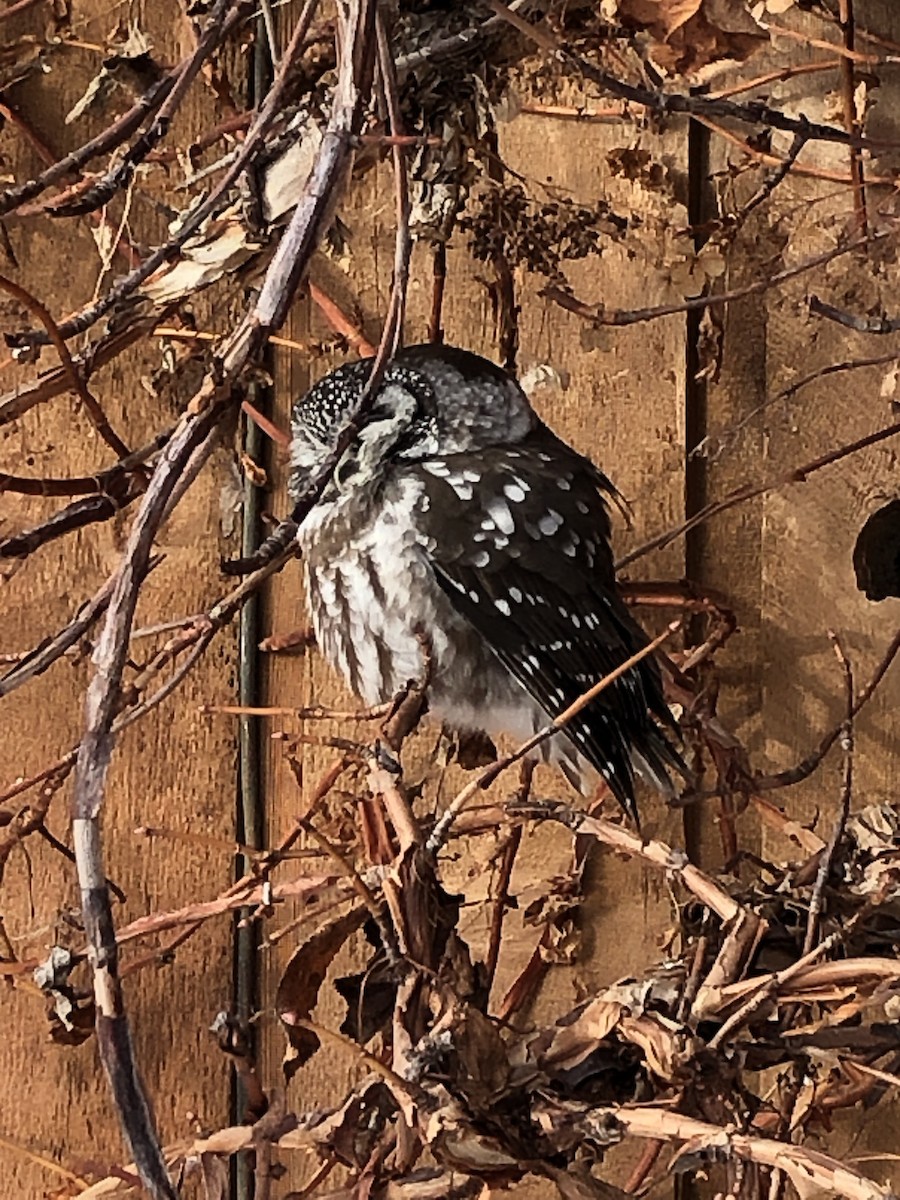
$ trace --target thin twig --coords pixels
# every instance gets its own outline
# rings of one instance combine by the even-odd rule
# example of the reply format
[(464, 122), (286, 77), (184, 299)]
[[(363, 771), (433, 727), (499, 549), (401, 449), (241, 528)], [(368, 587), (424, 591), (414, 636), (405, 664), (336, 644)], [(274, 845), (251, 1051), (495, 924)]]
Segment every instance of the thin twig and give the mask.
[(59, 328), (47, 308), (22, 286), (0, 274), (0, 288), (23, 304), (40, 320), (46, 332), (46, 338), (56, 348), (72, 389), (82, 402), (88, 416), (98, 433), (121, 460), (130, 454), (128, 447), (114, 431), (99, 404), (89, 391), (83, 377), (77, 369)]
[(624, 1105), (590, 1111), (590, 1125), (598, 1129), (619, 1128), (631, 1136), (689, 1143), (698, 1153), (707, 1148), (711, 1155), (733, 1157), (784, 1171), (800, 1190), (811, 1189), (850, 1200), (893, 1200), (892, 1192), (825, 1154), (778, 1140), (715, 1125), (657, 1105)]
[[(865, 246), (867, 240), (857, 237), (818, 255), (811, 257), (771, 275), (766, 274), (746, 286), (727, 292), (711, 293), (672, 303), (634, 310), (607, 310), (602, 303), (594, 305), (578, 299), (565, 289), (555, 285), (549, 285), (541, 290), (540, 295), (596, 326), (627, 326), (682, 313), (699, 311), (724, 305), (765, 292), (805, 273)], [(882, 230), (867, 241), (888, 236), (888, 231)]]
[[(167, 99), (193, 57), (193, 51), (162, 77), (119, 118), (99, 134), (46, 169), (33, 179), (0, 192), (0, 216), (6, 215), (33, 199), (65, 177), (79, 171), (91, 161), (115, 149), (140, 129), (146, 120), (156, 114)], [(248, 0), (239, 0), (225, 19), (222, 37), (227, 36), (237, 24), (246, 10), (253, 6)], [(3, 14), (9, 16), (10, 8)]]
[(238, 15), (251, 7), (250, 0), (216, 0), (192, 54), (180, 64), (172, 87), (159, 109), (152, 123), (121, 158), (115, 167), (95, 181), (75, 199), (58, 201), (46, 207), (52, 216), (82, 215), (98, 209), (109, 202), (120, 188), (130, 182), (136, 169), (165, 136), (184, 97), (204, 63), (221, 44), (238, 19)]
[[(739, 104), (706, 96), (666, 93), (627, 83), (566, 48), (545, 26), (538, 28), (512, 11), (511, 7), (498, 0), (484, 0), (485, 5), (524, 35), (568, 66), (612, 95), (656, 112), (733, 119), (746, 124), (767, 126), (793, 134), (801, 133), (810, 140), (823, 141), (862, 148), (876, 149), (895, 144), (875, 140), (831, 126), (807, 121), (804, 117), (795, 118), (762, 102)], [(832, 52), (837, 48), (828, 43), (828, 47)]]
[(459, 792), (436, 823), (426, 843), (426, 852), (431, 855), (436, 854), (444, 844), (457, 816), (476, 794), (490, 786), (496, 778), (512, 764), (524, 758), (541, 743), (564, 728), (580, 712), (608, 687), (653, 653), (684, 624), (679, 620), (669, 624), (665, 631), (653, 639), (587, 690), (550, 723), (511, 753), (503, 756), (482, 771)]
[(88, 495), (109, 492), (123, 475), (144, 464), (165, 445), (172, 432), (170, 428), (158, 434), (146, 445), (113, 466), (105, 469), (92, 476), (61, 478), (26, 478), (0, 473), (0, 493), (7, 491), (43, 498)]
[[(0, 678), (0, 697), (4, 696), (41, 674), (81, 640), (106, 609), (111, 598), (115, 577), (109, 577), (93, 597), (81, 606), (71, 621), (57, 633), (21, 657), (9, 672)], [(160, 556), (149, 561), (148, 574), (162, 560)]]
[(854, 331), (867, 334), (884, 335), (900, 331), (900, 319), (883, 316), (877, 317), (863, 317), (852, 314), (820, 299), (817, 295), (813, 294), (809, 300), (809, 310), (811, 314), (824, 317)]
[(818, 938), (820, 917), (825, 889), (828, 881), (835, 853), (841, 841), (849, 814), (852, 794), (854, 735), (854, 682), (852, 669), (836, 634), (829, 631), (834, 651), (843, 672), (846, 714), (841, 729), (841, 738), (844, 755), (844, 776), (840, 804), (829, 841), (822, 852), (811, 897), (802, 954), (806, 955), (812, 950)]
[[(58, 326), (59, 335), (67, 339), (87, 331), (114, 308), (130, 296), (161, 267), (180, 255), (183, 246), (218, 209), (232, 186), (265, 147), (265, 136), (280, 113), (288, 82), (289, 70), (302, 44), (319, 0), (306, 0), (281, 63), (281, 68), (234, 161), (204, 200), (190, 211), (179, 224), (177, 232), (148, 256), (141, 265), (119, 281), (101, 298)], [(8, 336), (8, 342), (17, 348), (36, 347), (46, 343), (48, 336), (35, 332)], [(307, 184), (306, 194), (295, 211), (292, 225), (298, 220), (297, 215), (312, 198)], [(284, 235), (274, 258), (282, 265), (285, 260), (278, 255), (286, 242)], [(320, 193), (315, 200), (321, 205), (328, 197)], [(308, 206), (304, 212), (304, 223), (309, 221), (310, 213)], [(323, 158), (321, 148), (317, 160), (321, 165)], [(327, 143), (327, 132), (323, 140), (323, 148)], [(287, 290), (293, 297), (294, 287)]]
[(709, 1050), (715, 1052), (772, 997), (776, 995), (791, 979), (816, 963), (847, 937), (855, 920), (853, 917), (844, 928), (835, 932), (785, 968), (767, 976), (755, 987), (748, 1000), (725, 1021), (708, 1043)]
[(0, 540), (0, 559), (24, 559), (41, 547), (63, 536), (89, 525), (107, 521), (129, 506), (144, 491), (145, 481), (132, 476), (125, 481), (124, 489), (117, 489), (115, 495), (108, 492), (75, 500), (39, 524)]
[(900, 431), (900, 422), (896, 422), (881, 429), (840, 447), (770, 480), (755, 484), (746, 484), (730, 492), (720, 500), (709, 503), (687, 520), (647, 541), (628, 553), (616, 563), (617, 571), (650, 552), (663, 548), (697, 526), (737, 505), (767, 494), (785, 486), (805, 482), (812, 474), (853, 454), (897, 435)]
[(392, 287), (382, 340), (387, 350), (388, 357), (393, 357), (402, 339), (412, 242), (409, 222), (411, 209), (405, 151), (400, 141), (404, 134), (399, 97), (396, 69), (389, 39), (384, 24), (380, 6), (376, 18), (376, 29), (380, 83), (390, 124), (390, 131), (393, 138), (391, 149), (394, 177), (396, 233)]
[[(44, 372), (31, 382), (17, 385), (13, 390), (0, 397), (0, 427), (17, 419), (34, 407), (67, 391), (71, 380), (70, 374), (64, 364)], [(72, 361), (81, 371), (84, 378), (89, 377), (94, 371), (110, 362), (130, 346), (142, 339), (158, 320), (164, 319), (164, 313), (157, 313), (151, 316), (138, 319), (122, 329), (105, 335), (89, 346), (86, 351), (73, 357)], [(171, 313), (171, 306), (164, 311)]]
[(729, 443), (734, 441), (738, 434), (766, 410), (791, 398), (803, 389), (825, 377), (850, 371), (897, 362), (900, 357), (900, 351), (873, 356), (839, 361), (817, 369), (801, 377), (763, 400), (739, 420), (724, 430), (709, 434), (700, 440), (690, 452), (691, 457), (701, 456), (715, 459)]
[(349, 319), (336, 302), (311, 280), (307, 286), (311, 298), (332, 326), (361, 357), (373, 357), (376, 352), (375, 346), (367, 340), (359, 328)]
[(500, 848), (500, 862), (497, 876), (494, 886), (488, 944), (485, 956), (485, 990), (489, 992), (495, 976), (499, 958), (504, 921), (509, 902), (509, 888), (513, 869), (521, 842), (523, 831), (522, 826), (516, 825), (509, 830)]
[(773, 83), (785, 82), (793, 78), (806, 74), (837, 70), (842, 58), (836, 57), (828, 60), (806, 63), (797, 63), (753, 77), (747, 80), (742, 80), (725, 88), (712, 90), (708, 94), (711, 99), (725, 99), (761, 87), (766, 87)]
[(623, 1186), (625, 1193), (636, 1194), (642, 1187), (644, 1182), (656, 1163), (662, 1150), (666, 1143), (663, 1139), (651, 1139), (646, 1145), (638, 1161)]
[[(846, 718), (844, 718), (824, 736), (815, 751), (795, 766), (780, 772), (754, 778), (752, 785), (756, 791), (769, 791), (792, 785), (807, 779), (816, 769), (843, 732)], [(850, 718), (855, 721), (859, 714), (875, 693), (888, 670), (900, 650), (900, 630), (889, 644), (866, 686), (859, 692), (850, 711)]]
[(728, 218), (728, 233), (733, 237), (737, 230), (741, 228), (750, 214), (770, 197), (778, 186), (790, 173), (807, 141), (806, 137), (801, 133), (796, 133), (784, 161), (769, 172), (761, 185), (749, 200), (734, 214)]
[(725, 923), (732, 922), (745, 910), (714, 880), (689, 861), (685, 852), (656, 839), (645, 841), (639, 835), (616, 823), (605, 818), (589, 816), (562, 803), (535, 801), (512, 809), (514, 815), (558, 821), (571, 830), (574, 835), (594, 838), (615, 850), (641, 859), (679, 879), (686, 889)]
[[(707, 117), (695, 115), (693, 119), (723, 140), (736, 147), (747, 157), (769, 167), (779, 168), (784, 160), (780, 155), (759, 148), (749, 139), (742, 138), (722, 124)], [(852, 186), (852, 176), (847, 172), (795, 163), (792, 172), (795, 176), (836, 183), (845, 187)], [(896, 185), (896, 178), (890, 175), (873, 175), (868, 178), (867, 185), (894, 189)]]

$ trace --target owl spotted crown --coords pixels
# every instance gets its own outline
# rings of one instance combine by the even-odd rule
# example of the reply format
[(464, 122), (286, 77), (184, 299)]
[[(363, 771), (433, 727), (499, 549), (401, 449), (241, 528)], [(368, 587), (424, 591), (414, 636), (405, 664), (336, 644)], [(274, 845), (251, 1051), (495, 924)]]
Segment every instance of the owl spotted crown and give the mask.
[[(451, 728), (528, 738), (648, 642), (615, 588), (607, 499), (615, 492), (604, 473), (554, 434), (539, 418), (516, 381), (491, 362), (464, 349), (422, 344), (402, 350), (388, 366), (358, 432), (339, 460), (333, 478), (298, 530), (313, 623), (320, 650), (366, 704), (386, 702), (412, 679), (422, 677), (422, 633), (431, 645), (429, 712)], [(671, 795), (670, 770), (684, 771), (672, 739), (677, 732), (663, 697), (659, 666), (647, 657), (608, 688), (543, 747), (543, 756), (559, 765), (573, 784), (586, 791), (601, 777), (626, 810), (635, 817), (635, 773)], [(295, 403), (292, 414), (291, 489), (295, 497), (333, 453), (339, 437), (358, 406), (372, 363), (364, 360), (335, 369)]]

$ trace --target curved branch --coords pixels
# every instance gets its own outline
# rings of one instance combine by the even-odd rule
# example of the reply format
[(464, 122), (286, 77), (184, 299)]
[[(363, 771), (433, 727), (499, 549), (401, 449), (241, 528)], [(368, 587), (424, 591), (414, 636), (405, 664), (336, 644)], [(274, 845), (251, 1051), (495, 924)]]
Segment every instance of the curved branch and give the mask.
[[(335, 189), (342, 180), (353, 137), (359, 132), (372, 78), (375, 5), (373, 0), (352, 0), (339, 12), (341, 59), (329, 125), (306, 190), (268, 270), (257, 303), (232, 336), (187, 408), (187, 415), (162, 454), (136, 516), (115, 581), (85, 705), (85, 729), (78, 751), (73, 792), (73, 831), (86, 935), (93, 974), (99, 1049), (127, 1141), (142, 1180), (153, 1200), (176, 1200), (135, 1059), (122, 990), (111, 905), (103, 863), (100, 826), (106, 776), (115, 742), (116, 717), (120, 710), (123, 675), (140, 583), (147, 573), (155, 531), (212, 448), (215, 428), (229, 401), (230, 386), (287, 311), (336, 202)], [(258, 129), (273, 115), (291, 56), (288, 52), (260, 115)], [(316, 3), (308, 0), (297, 25), (311, 18)]]

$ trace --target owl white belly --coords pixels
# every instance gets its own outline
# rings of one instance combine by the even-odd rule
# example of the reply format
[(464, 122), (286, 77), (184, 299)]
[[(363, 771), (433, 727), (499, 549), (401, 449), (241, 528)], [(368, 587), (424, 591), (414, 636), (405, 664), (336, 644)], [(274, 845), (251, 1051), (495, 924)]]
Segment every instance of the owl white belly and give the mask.
[(367, 704), (387, 702), (411, 681), (421, 680), (425, 672), (425, 645), (431, 653), (429, 704), (431, 715), (455, 728), (482, 730), (492, 735), (507, 733), (524, 740), (550, 719), (494, 655), (479, 633), (453, 607), (436, 580), (428, 559), (429, 543), (410, 518), (421, 495), (421, 485), (409, 480), (394, 501), (368, 505), (363, 513), (357, 497), (347, 497), (314, 510), (299, 532), (314, 628), (321, 652)]
[(301, 530), (306, 576), (316, 637), (323, 653), (368, 704), (387, 701), (410, 680), (422, 679), (424, 672), (423, 642), (416, 635), (417, 626), (431, 641), (435, 662), (446, 660), (448, 649), (444, 628), (448, 614), (438, 612), (425, 551), (408, 521), (401, 523), (390, 508), (380, 507), (374, 523), (349, 531), (340, 511)]

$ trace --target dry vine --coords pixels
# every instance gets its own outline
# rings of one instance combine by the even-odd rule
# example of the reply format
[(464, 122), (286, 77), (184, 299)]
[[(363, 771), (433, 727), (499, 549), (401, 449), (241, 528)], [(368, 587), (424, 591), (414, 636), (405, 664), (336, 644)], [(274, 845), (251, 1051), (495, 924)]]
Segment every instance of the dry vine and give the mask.
[[(427, 678), (391, 707), (348, 714), (310, 705), (295, 720), (382, 721), (378, 741), (300, 734), (284, 756), (297, 769), (298, 746), (310, 742), (339, 750), (305, 811), (269, 853), (241, 847), (252, 868), (226, 892), (116, 928), (100, 836), (107, 772), (119, 735), (172, 693), (254, 592), (292, 558), (291, 535), (325, 488), (401, 338), (414, 240), (433, 247), (432, 333), (440, 335), (449, 239), (467, 230), (474, 257), (492, 264), (504, 357), (513, 361), (517, 345), (515, 269), (524, 266), (547, 279), (542, 295), (594, 329), (722, 308), (818, 272), (840, 257), (895, 249), (894, 220), (871, 223), (867, 195), (881, 183), (864, 159), (887, 145), (867, 135), (855, 101), (861, 65), (874, 70), (888, 41), (859, 26), (849, 0), (837, 7), (827, 62), (766, 73), (718, 95), (652, 86), (654, 55), (676, 67), (691, 46), (677, 22), (661, 31), (620, 4), (621, 28), (566, 17), (559, 5), (485, 0), (441, 26), (374, 0), (337, 0), (334, 32), (316, 0), (304, 0), (258, 106), (226, 117), (191, 147), (198, 153), (233, 139), (212, 186), (180, 214), (167, 240), (141, 255), (122, 233), (114, 241), (129, 270), (67, 319), (5, 275), (0, 288), (41, 326), (6, 330), (15, 371), (52, 345), (61, 360), (0, 397), (0, 426), (71, 391), (117, 461), (82, 477), (0, 475), (0, 491), (68, 501), (55, 514), (0, 540), (0, 559), (22, 564), (47, 544), (135, 508), (117, 569), (64, 627), (9, 659), (0, 698), (34, 681), (99, 627), (79, 746), (1, 794), (0, 869), (29, 836), (44, 836), (75, 861), (81, 890), (84, 944), (40, 964), (2, 952), (1, 973), (21, 983), (32, 971), (73, 1041), (94, 1031), (133, 1163), (94, 1180), (57, 1168), (82, 1200), (129, 1193), (137, 1176), (153, 1200), (173, 1200), (193, 1170), (221, 1197), (227, 1158), (252, 1150), (258, 1197), (267, 1196), (278, 1157), (304, 1153), (317, 1164), (304, 1195), (318, 1194), (338, 1164), (359, 1196), (466, 1197), (537, 1174), (567, 1197), (618, 1196), (648, 1188), (661, 1157), (670, 1172), (723, 1169), (729, 1195), (778, 1195), (781, 1187), (868, 1200), (892, 1194), (857, 1169), (803, 1143), (801, 1134), (826, 1125), (830, 1114), (899, 1084), (900, 1044), (894, 1030), (900, 966), (895, 955), (898, 815), (893, 806), (852, 811), (855, 724), (887, 674), (900, 645), (895, 636), (870, 681), (860, 690), (838, 639), (833, 639), (845, 682), (842, 720), (797, 768), (765, 776), (719, 718), (711, 679), (736, 622), (719, 598), (696, 588), (633, 588), (632, 601), (680, 613), (645, 654), (692, 620), (693, 644), (666, 659), (667, 683), (698, 757), (713, 765), (726, 850), (738, 849), (734, 795), (805, 847), (803, 862), (714, 879), (676, 848), (558, 799), (531, 796), (529, 773), (508, 800), (482, 809), (474, 801), (611, 682), (604, 678), (530, 743), (486, 768), (436, 813), (406, 781), (400, 752), (420, 718)], [(509, 75), (537, 46), (541, 68), (622, 102), (603, 119), (662, 121), (686, 114), (770, 167), (751, 194), (713, 229), (713, 249), (723, 252), (795, 172), (834, 177), (797, 161), (814, 144), (841, 147), (847, 159), (855, 225), (826, 250), (726, 291), (713, 287), (661, 306), (616, 312), (573, 295), (565, 265), (640, 232), (604, 204), (591, 209), (507, 186), (494, 131), (475, 133)], [(347, 343), (374, 356), (369, 387), (332, 458), (261, 553), (228, 568), (247, 577), (206, 612), (155, 629), (172, 634), (139, 671), (129, 661), (142, 583), (159, 564), (155, 538), (209, 459), (236, 407), (257, 418), (244, 387), (286, 316), (316, 252), (328, 239), (358, 151), (369, 146), (391, 157), (396, 231), (390, 297), (377, 347), (316, 284), (309, 291)], [(132, 1045), (121, 980), (162, 961), (208, 921), (244, 909), (261, 924), (293, 899), (304, 899), (303, 930), (274, 999), (287, 1039), (285, 1082), (322, 1047), (353, 1060), (365, 1076), (332, 1111), (291, 1111), (259, 1073), (245, 1031), (226, 1013), (215, 1029), (249, 1096), (246, 1122), (170, 1147), (161, 1146)], [(0, 215), (87, 216), (110, 233), (109, 212), (145, 170), (178, 158), (166, 142), (189, 89), (256, 14), (248, 0), (217, 0), (196, 23), (194, 47), (95, 137), (58, 159), (13, 106), (2, 111), (45, 160), (43, 172), (0, 193)], [(548, 969), (549, 949), (579, 911), (585, 846), (597, 845), (664, 874), (673, 891), (670, 955), (536, 1028), (522, 1020)], [(231, 331), (215, 341), (180, 416), (144, 444), (113, 428), (88, 386), (92, 377), (152, 332), (202, 342), (204, 334), (174, 324), (196, 290), (253, 272), (256, 289)], [(535, 951), (503, 998), (492, 996), (517, 854), (544, 821), (572, 832), (573, 869), (541, 909)], [(459, 929), (460, 900), (446, 889), (448, 845), (502, 833), (487, 947), (467, 943)], [(750, 480), (624, 556), (623, 566), (732, 507), (788, 486), (900, 433), (891, 421), (771, 478)], [(773, 807), (762, 795), (809, 777), (837, 742), (844, 753), (843, 788), (827, 842)], [(843, 109), (841, 127), (731, 96), (812, 70), (838, 73)], [(795, 381), (695, 453), (723, 453), (752, 419), (825, 375), (895, 361), (887, 354), (833, 363)], [(810, 312), (863, 334), (894, 334), (896, 317), (860, 315), (813, 295)], [(650, 1143), (622, 1192), (603, 1177), (609, 1151), (631, 1137)], [(334, 979), (337, 954), (363, 928), (371, 946), (363, 975)], [(71, 776), (72, 850), (51, 837), (44, 820)], [(348, 1001), (340, 1034), (312, 1019), (326, 985)], [(326, 819), (348, 779), (359, 817), (351, 834)], [(790, 133), (788, 153), (776, 158), (742, 138), (747, 130)], [(437, 102), (454, 71), (468, 88), (454, 122)], [(169, 945), (120, 962), (121, 949), (173, 930)], [(293, 857), (300, 841), (316, 847), (316, 868), (306, 874)], [(474, 46), (486, 84), (458, 68)], [(208, 712), (270, 716), (283, 710), (209, 706)], [(310, 642), (303, 634), (269, 638), (270, 651)], [(86, 962), (91, 992), (68, 978)], [(274, 40), (271, 6), (263, 4), (261, 25)], [(470, 158), (481, 164), (481, 180), (463, 177)], [(6, 20), (32, 6), (22, 0), (0, 14)], [(585, 117), (548, 104), (546, 114)], [(736, 48), (721, 30), (721, 55)]]

